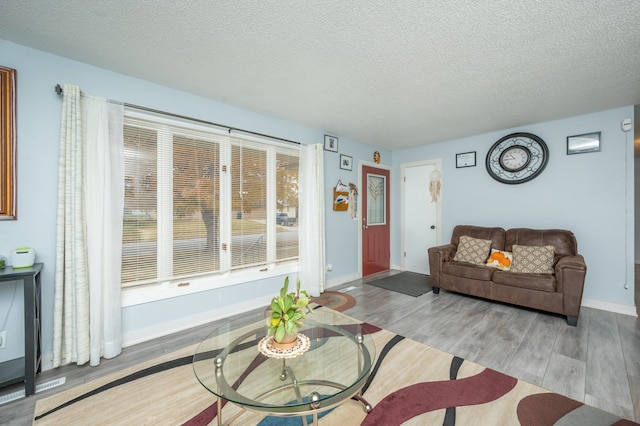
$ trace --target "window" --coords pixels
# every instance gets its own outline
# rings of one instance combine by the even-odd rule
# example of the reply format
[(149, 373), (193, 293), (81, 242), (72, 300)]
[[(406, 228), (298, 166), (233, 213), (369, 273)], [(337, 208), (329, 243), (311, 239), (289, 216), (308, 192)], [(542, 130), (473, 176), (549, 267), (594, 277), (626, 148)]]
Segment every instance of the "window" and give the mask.
[(286, 213), (295, 220), (297, 216), (299, 149), (265, 140), (231, 135), (208, 126), (127, 110), (124, 125), (124, 150), (125, 188), (122, 269), (122, 287), (127, 288), (145, 286), (188, 285), (195, 280), (220, 281), (237, 271), (260, 273), (286, 263), (296, 262), (298, 258), (298, 235), (297, 220), (284, 227), (276, 223), (276, 213)]

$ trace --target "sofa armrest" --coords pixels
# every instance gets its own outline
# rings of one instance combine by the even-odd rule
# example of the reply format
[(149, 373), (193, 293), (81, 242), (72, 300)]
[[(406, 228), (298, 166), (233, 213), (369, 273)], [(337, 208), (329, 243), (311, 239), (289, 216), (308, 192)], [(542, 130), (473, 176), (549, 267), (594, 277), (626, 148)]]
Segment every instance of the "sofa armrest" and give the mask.
[(430, 282), (432, 287), (439, 288), (440, 286), (440, 278), (442, 270), (442, 266), (444, 263), (449, 261), (453, 258), (456, 248), (455, 244), (447, 244), (445, 245), (437, 246), (429, 248), (428, 251), (430, 274)]
[(584, 284), (587, 268), (586, 264), (582, 255), (576, 255), (572, 256), (565, 256), (559, 259), (555, 267), (555, 274), (558, 287), (558, 291), (563, 293), (564, 311), (567, 316), (578, 317), (582, 299)]

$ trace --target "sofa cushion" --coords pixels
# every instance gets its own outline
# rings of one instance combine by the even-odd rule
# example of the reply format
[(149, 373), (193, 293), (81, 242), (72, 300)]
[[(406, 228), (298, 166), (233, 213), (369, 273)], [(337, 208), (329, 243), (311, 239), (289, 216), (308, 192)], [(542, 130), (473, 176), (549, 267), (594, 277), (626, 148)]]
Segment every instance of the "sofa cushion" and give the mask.
[(442, 264), (442, 273), (453, 276), (485, 281), (490, 281), (495, 270), (494, 268), (479, 266), (467, 263), (453, 261)]
[(486, 266), (494, 267), (503, 270), (510, 270), (512, 261), (512, 253), (510, 252), (495, 249), (491, 249), (491, 253), (489, 257), (486, 262)]
[(556, 292), (557, 286), (557, 282), (554, 275), (545, 274), (515, 273), (512, 271), (504, 271), (496, 270), (492, 277), (493, 283), (500, 285), (506, 285), (511, 287), (515, 287), (535, 290), (547, 292)]
[(553, 274), (553, 267), (555, 246), (528, 246), (513, 244), (513, 259), (511, 268), (511, 272), (526, 273), (549, 274)]
[(494, 248), (504, 250), (505, 248), (505, 231), (503, 228), (495, 227), (486, 227), (467, 225), (456, 225), (452, 233), (451, 243), (455, 245), (459, 245), (459, 240), (461, 236), (467, 236), (479, 239), (492, 240), (491, 247)]
[(470, 264), (480, 265), (484, 264), (489, 255), (491, 246), (491, 240), (473, 238), (468, 236), (462, 236), (459, 243), (454, 257), (454, 261), (472, 263)]
[(525, 228), (514, 228), (506, 231), (505, 236), (505, 245), (504, 250), (512, 251), (513, 244), (529, 246), (542, 246), (551, 245), (555, 247), (555, 252), (557, 257), (578, 254), (577, 244), (575, 236), (571, 231), (558, 229), (553, 229), (541, 230)]

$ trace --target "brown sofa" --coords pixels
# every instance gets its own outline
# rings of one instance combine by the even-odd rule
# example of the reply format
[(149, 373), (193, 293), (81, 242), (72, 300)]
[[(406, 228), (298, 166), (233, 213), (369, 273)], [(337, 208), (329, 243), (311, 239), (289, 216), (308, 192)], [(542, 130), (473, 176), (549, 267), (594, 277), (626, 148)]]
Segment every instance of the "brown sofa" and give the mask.
[[(576, 238), (571, 231), (557, 229), (545, 230), (518, 228), (506, 230), (496, 227), (486, 227), (459, 225), (454, 228), (450, 244), (433, 247), (428, 250), (431, 282), (435, 294), (443, 289), (559, 314), (566, 316), (568, 325), (576, 326), (580, 310), (586, 271), (586, 266), (583, 256), (578, 254)], [(553, 246), (553, 273), (546, 274), (514, 272), (510, 270), (503, 270), (488, 266), (456, 261), (454, 259), (462, 236), (483, 240), (491, 240), (491, 248), (511, 252), (514, 245), (525, 246)]]

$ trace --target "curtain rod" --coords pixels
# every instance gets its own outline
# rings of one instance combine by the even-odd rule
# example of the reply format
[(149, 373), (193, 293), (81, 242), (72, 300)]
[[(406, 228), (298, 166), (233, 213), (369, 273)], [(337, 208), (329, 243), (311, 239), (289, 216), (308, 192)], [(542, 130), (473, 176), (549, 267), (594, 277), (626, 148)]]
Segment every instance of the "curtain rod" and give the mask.
[[(224, 128), (228, 129), (228, 132), (235, 131), (257, 136), (264, 137), (281, 141), (298, 145), (300, 145), (300, 142), (290, 140), (278, 137), (268, 135), (256, 132), (233, 127), (213, 122), (190, 117), (168, 112), (146, 107), (127, 103), (122, 103), (126, 107), (133, 108), (149, 112), (166, 115), (171, 117), (183, 119)], [(55, 92), (59, 95), (63, 95), (63, 87), (58, 83), (55, 87)]]

